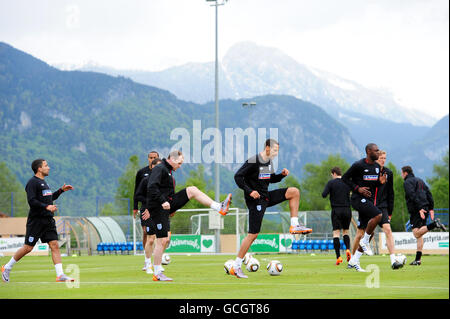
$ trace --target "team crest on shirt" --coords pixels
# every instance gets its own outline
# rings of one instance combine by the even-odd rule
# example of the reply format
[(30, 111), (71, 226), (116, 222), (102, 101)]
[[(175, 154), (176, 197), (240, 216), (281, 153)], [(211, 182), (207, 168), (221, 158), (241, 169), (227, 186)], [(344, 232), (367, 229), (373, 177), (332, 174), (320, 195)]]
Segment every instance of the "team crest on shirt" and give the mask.
[(377, 168), (379, 167), (375, 168), (376, 173), (378, 174), (379, 172), (379, 168)]
[(33, 242), (34, 241), (34, 237), (30, 236), (28, 240), (29, 242)]
[(162, 224), (157, 224), (157, 229), (160, 230), (162, 229)]
[(262, 206), (261, 205), (257, 205), (256, 207), (258, 211), (261, 211)]
[(260, 166), (260, 170), (258, 178), (260, 179), (264, 179), (265, 180), (270, 179), (271, 174), (270, 165), (268, 166)]
[(366, 202), (366, 199), (361, 199), (361, 202), (364, 203)]

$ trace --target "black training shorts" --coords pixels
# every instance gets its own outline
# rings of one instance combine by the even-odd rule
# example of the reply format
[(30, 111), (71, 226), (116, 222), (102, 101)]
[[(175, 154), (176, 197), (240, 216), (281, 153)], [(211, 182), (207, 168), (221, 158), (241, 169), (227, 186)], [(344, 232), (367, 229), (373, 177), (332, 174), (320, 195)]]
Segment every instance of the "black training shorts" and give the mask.
[(344, 230), (349, 229), (350, 222), (352, 217), (351, 209), (348, 205), (347, 207), (332, 207), (331, 218), (333, 230), (337, 230), (344, 229)]
[(27, 219), (25, 240), (25, 244), (30, 246), (34, 246), (40, 238), (42, 243), (47, 243), (54, 240), (58, 240), (58, 236), (57, 232), (54, 218), (44, 218), (35, 217)]
[(141, 225), (142, 227), (146, 226), (148, 219), (147, 220), (143, 220), (142, 217), (143, 210), (141, 209), (139, 213)]
[(187, 193), (185, 188), (172, 196), (168, 201), (170, 205), (170, 210), (164, 210), (161, 206), (157, 208), (151, 210), (151, 215), (150, 219), (151, 219), (155, 227), (155, 233), (157, 238), (161, 238), (168, 237), (168, 233), (170, 230), (170, 224), (169, 215), (175, 212), (179, 209), (186, 205), (189, 200)]
[(156, 233), (155, 226), (151, 218), (144, 220), (142, 218), (143, 211), (141, 210), (140, 214), (141, 224), (145, 231), (147, 235), (153, 235)]
[(382, 212), (379, 208), (375, 206), (373, 202), (365, 198), (358, 197), (353, 199), (352, 199), (351, 203), (353, 208), (358, 211), (359, 219), (360, 221), (367, 220), (367, 222), (371, 219), (382, 213)]
[(145, 231), (147, 235), (155, 235), (156, 233), (156, 228), (154, 224), (149, 217), (148, 221), (150, 222), (146, 223), (145, 227)]
[[(387, 208), (380, 208), (380, 209), (382, 212), (382, 217), (379, 223), (377, 224), (381, 227), (383, 227), (384, 224), (390, 224), (390, 222)], [(368, 222), (370, 219), (365, 218), (362, 216), (360, 216), (358, 222), (358, 228), (361, 229), (365, 229), (367, 226)]]
[(258, 199), (246, 199), (246, 203), (249, 211), (249, 222), (248, 233), (254, 234), (258, 234), (261, 229), (262, 222), (266, 208), (276, 205), (286, 200), (286, 194), (287, 188), (283, 188), (267, 192), (269, 196), (265, 197), (262, 196)]
[(425, 219), (422, 219), (419, 212), (411, 214), (410, 217), (410, 224), (412, 228), (412, 229), (419, 228), (426, 226), (426, 222), (428, 218), (429, 214), (428, 210), (425, 214)]

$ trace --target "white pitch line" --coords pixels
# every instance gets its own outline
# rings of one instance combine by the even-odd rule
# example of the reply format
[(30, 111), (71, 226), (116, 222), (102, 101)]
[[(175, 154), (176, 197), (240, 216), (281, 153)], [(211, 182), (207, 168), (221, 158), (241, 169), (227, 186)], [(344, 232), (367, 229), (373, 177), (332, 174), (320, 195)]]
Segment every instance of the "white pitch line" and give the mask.
[[(54, 272), (54, 270), (50, 269), (38, 269), (34, 270), (14, 270), (13, 273), (26, 273), (43, 272)], [(100, 269), (104, 270), (111, 269), (117, 269), (117, 267), (99, 267), (81, 268), (80, 266), (80, 269), (85, 270), (96, 270)]]
[[(303, 284), (277, 283), (277, 286), (303, 286), (307, 287), (311, 286), (332, 287), (340, 287), (363, 288), (368, 288), (364, 285), (342, 284)], [(87, 282), (81, 281), (79, 285), (106, 285), (110, 284), (115, 285), (122, 285), (134, 284), (138, 285), (145, 284), (157, 284), (153, 281), (145, 282), (125, 282), (127, 281), (119, 282)], [(409, 286), (390, 286), (381, 286), (377, 289), (385, 289), (389, 288), (394, 289), (419, 289), (442, 290), (449, 290), (449, 287), (431, 287)], [(181, 285), (243, 285), (248, 286), (248, 283), (204, 283), (182, 282), (167, 282), (167, 284), (176, 285), (180, 284)], [(64, 283), (48, 282), (10, 282), (16, 284), (62, 284)], [(266, 286), (274, 284), (272, 283), (250, 283), (250, 285), (259, 286)]]

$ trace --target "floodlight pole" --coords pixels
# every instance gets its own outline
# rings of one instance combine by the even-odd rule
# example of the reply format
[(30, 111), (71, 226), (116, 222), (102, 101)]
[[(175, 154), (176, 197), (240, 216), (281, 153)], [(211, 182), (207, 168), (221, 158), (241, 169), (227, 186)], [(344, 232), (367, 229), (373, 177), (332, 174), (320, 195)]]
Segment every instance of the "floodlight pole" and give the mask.
[[(215, 122), (216, 132), (220, 132), (219, 121), (219, 84), (218, 73), (219, 69), (218, 62), (218, 5), (224, 5), (227, 0), (222, 0), (222, 2), (218, 3), (218, 0), (205, 0), (209, 2), (215, 2), (211, 5), (215, 7)], [(218, 154), (218, 149), (216, 149), (215, 156), (215, 201), (220, 203), (220, 168), (218, 160), (221, 154)], [(220, 229), (215, 229), (215, 248), (216, 252), (220, 252), (221, 249), (220, 244)]]
[[(215, 125), (217, 130), (220, 130), (219, 123), (219, 87), (218, 70), (219, 72), (218, 65), (218, 4), (215, 0)], [(220, 169), (218, 161), (218, 155), (216, 149), (215, 170), (215, 200), (219, 202), (220, 200)]]

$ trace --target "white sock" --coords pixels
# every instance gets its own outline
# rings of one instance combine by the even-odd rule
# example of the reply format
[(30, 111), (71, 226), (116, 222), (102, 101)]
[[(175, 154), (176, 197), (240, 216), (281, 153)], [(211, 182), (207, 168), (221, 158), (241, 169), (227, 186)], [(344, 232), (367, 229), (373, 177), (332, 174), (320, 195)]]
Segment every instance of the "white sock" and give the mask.
[(161, 272), (161, 265), (158, 265), (154, 264), (154, 273), (155, 275), (159, 275)]
[(291, 217), (291, 226), (298, 226), (299, 224), (298, 217)]
[(8, 263), (4, 266), (5, 268), (11, 270), (14, 265), (16, 262), (14, 258), (12, 257)]
[(395, 258), (395, 254), (390, 254), (391, 265), (394, 264), (395, 260), (396, 262)]
[(147, 265), (151, 264), (151, 258), (149, 258), (145, 257), (145, 265)]
[(234, 264), (234, 267), (237, 268), (241, 268), (243, 260), (243, 258), (236, 257)]
[(352, 258), (352, 260), (353, 258), (355, 262), (359, 263), (360, 257), (364, 254), (358, 250), (357, 250)]
[(59, 277), (59, 276), (63, 275), (63, 270), (62, 263), (57, 263), (59, 264), (55, 264), (56, 275)]
[(211, 208), (217, 211), (220, 211), (221, 207), (221, 204), (217, 202), (213, 201), (210, 206), (210, 208)]
[(365, 231), (364, 236), (362, 239), (365, 244), (368, 244), (370, 240), (371, 235), (366, 233)]

